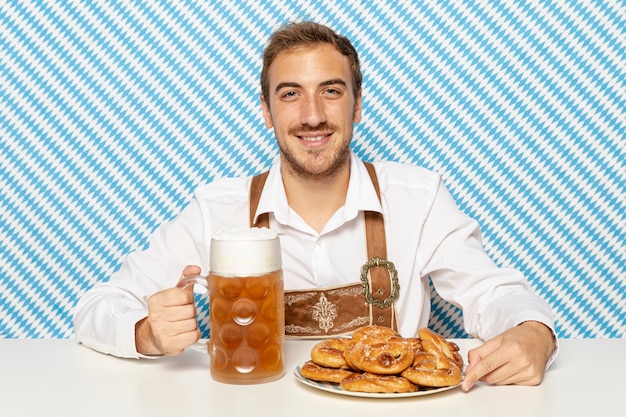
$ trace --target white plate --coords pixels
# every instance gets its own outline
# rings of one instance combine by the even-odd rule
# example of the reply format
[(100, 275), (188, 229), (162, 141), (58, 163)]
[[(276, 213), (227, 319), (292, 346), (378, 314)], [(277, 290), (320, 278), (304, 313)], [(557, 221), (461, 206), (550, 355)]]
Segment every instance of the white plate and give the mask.
[(399, 393), (370, 393), (345, 391), (340, 388), (340, 384), (314, 381), (303, 377), (301, 373), (301, 366), (297, 366), (294, 372), (296, 379), (302, 383), (311, 387), (321, 390), (337, 394), (350, 396), (372, 398), (397, 398), (421, 396), (434, 394), (460, 387), (461, 383), (451, 386), (439, 388), (427, 388), (421, 387), (417, 392)]

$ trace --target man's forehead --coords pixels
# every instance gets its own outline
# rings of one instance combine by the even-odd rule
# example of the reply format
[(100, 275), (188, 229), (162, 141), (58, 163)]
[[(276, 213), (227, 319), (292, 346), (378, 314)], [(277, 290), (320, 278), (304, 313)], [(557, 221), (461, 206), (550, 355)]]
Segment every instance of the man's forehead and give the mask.
[(279, 83), (298, 83), (298, 80), (304, 80), (314, 78), (319, 85), (330, 80), (337, 80), (346, 84), (351, 83), (351, 70), (348, 58), (340, 53), (332, 44), (315, 44), (313, 45), (300, 46), (282, 51), (278, 54), (270, 66), (268, 74), (270, 79), (270, 83), (275, 85)]

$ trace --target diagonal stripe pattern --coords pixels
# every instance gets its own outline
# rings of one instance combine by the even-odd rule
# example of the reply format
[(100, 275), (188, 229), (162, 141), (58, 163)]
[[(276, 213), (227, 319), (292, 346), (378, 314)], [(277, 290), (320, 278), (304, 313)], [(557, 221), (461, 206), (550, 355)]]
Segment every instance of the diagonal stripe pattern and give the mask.
[[(178, 213), (188, 203), (194, 188), (219, 176), (248, 175), (266, 169), (277, 152), (271, 131), (264, 128), (258, 101), (260, 58), (266, 37), (285, 21), (311, 19), (327, 24), (352, 39), (360, 53), (364, 76), (364, 120), (357, 126), (353, 149), (366, 160), (388, 159), (422, 165), (440, 173), (462, 209), (481, 223), (486, 249), (500, 265), (523, 270), (535, 290), (554, 308), (559, 337), (624, 337), (626, 333), (626, 250), (626, 169), (626, 5), (622, 2), (505, 2), (320, 1), (95, 1), (57, 2), (7, 0), (0, 7), (0, 336), (15, 338), (72, 338), (72, 308), (83, 292), (118, 269), (126, 252), (145, 246), (149, 232)], [(434, 288), (431, 327), (449, 337), (464, 336), (461, 310), (440, 300)], [(207, 335), (205, 312), (200, 319)]]

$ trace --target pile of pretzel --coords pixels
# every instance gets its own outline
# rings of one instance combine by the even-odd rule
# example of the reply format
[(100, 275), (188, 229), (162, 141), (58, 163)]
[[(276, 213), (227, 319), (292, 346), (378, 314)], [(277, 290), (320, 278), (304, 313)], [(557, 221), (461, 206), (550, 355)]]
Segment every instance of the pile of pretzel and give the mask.
[(316, 344), (311, 351), (311, 360), (301, 365), (301, 376), (312, 380), (339, 384), (342, 390), (371, 393), (394, 393), (415, 392), (421, 388), (444, 387), (456, 385), (462, 381), (463, 360), (457, 345), (448, 341), (440, 335), (427, 328), (419, 329), (418, 338), (404, 338), (390, 328), (372, 325), (363, 327), (354, 331), (351, 338), (337, 338), (324, 340)]

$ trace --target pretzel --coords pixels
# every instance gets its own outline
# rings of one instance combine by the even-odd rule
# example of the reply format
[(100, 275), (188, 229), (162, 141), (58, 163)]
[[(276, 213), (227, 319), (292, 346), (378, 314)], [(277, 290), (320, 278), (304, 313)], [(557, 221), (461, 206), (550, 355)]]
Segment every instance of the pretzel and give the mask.
[(392, 393), (415, 392), (419, 388), (412, 384), (406, 379), (400, 376), (390, 375), (379, 375), (367, 373), (355, 373), (341, 380), (340, 385), (341, 389), (346, 391), (376, 393)]
[(410, 346), (413, 350), (414, 353), (417, 353), (423, 350), (421, 343), (421, 339), (417, 338), (404, 338), (404, 339)]
[(308, 361), (302, 365), (300, 372), (303, 377), (313, 380), (323, 382), (329, 382), (338, 383), (347, 377), (353, 374), (353, 372), (345, 369), (324, 367), (316, 364), (312, 361)]
[(311, 350), (311, 360), (318, 365), (333, 368), (349, 368), (344, 357), (344, 352), (348, 343), (347, 339), (338, 339), (330, 339), (317, 343)]
[(422, 387), (443, 387), (456, 385), (462, 381), (463, 360), (455, 343), (449, 342), (439, 334), (426, 328), (419, 329), (417, 338), (403, 338), (395, 331), (389, 328), (373, 325), (355, 330), (351, 338), (327, 339), (316, 344), (311, 351), (311, 359), (300, 368), (303, 377), (317, 381), (339, 383), (342, 390), (365, 392), (413, 392)]
[(366, 339), (355, 342), (344, 354), (346, 361), (352, 367), (365, 372), (387, 375), (398, 374), (413, 363), (414, 352), (410, 344), (398, 337), (393, 337), (383, 341)]
[[(458, 351), (458, 346), (453, 343), (449, 343), (444, 337), (433, 331), (427, 328), (421, 328), (418, 332), (423, 350), (435, 354), (442, 354), (456, 362), (458, 358), (454, 353)], [(460, 367), (462, 369), (462, 362)]]
[(452, 352), (453, 358), (455, 363), (459, 369), (463, 370), (464, 364), (463, 358), (459, 352), (459, 347), (454, 342), (448, 341), (448, 345), (449, 345)]
[(375, 325), (370, 325), (359, 328), (352, 333), (352, 338), (354, 341), (369, 340), (376, 338), (379, 340), (391, 337), (401, 337), (401, 335), (392, 329), (387, 327)]
[(463, 361), (455, 344), (451, 345), (440, 335), (428, 329), (419, 329), (419, 334), (423, 351), (416, 353), (411, 366), (404, 370), (401, 375), (416, 385), (432, 387), (442, 387), (455, 385), (461, 382)]
[(433, 358), (429, 359), (424, 358), (415, 360), (413, 365), (402, 371), (400, 375), (416, 385), (428, 387), (443, 387), (455, 385), (461, 382), (462, 378), (462, 374), (460, 370), (453, 361), (448, 358), (427, 353), (425, 353)]

